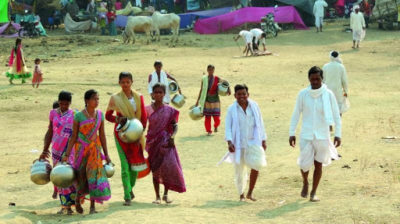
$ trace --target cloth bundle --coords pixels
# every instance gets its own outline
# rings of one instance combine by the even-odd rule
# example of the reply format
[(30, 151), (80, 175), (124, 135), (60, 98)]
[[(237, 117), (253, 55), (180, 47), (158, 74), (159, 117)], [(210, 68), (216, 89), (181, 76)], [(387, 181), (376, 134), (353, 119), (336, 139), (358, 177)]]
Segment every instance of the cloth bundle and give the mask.
[(245, 151), (244, 158), (246, 165), (253, 169), (258, 171), (259, 170), (267, 165), (267, 163), (264, 149), (261, 147), (257, 145), (253, 144), (254, 145), (250, 145)]

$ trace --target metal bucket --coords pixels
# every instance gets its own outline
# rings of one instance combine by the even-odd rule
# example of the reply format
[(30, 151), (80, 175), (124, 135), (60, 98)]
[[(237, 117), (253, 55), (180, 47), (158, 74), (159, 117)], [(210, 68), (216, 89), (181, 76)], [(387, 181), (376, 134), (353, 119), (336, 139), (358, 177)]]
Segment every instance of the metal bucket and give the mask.
[(185, 98), (184, 96), (180, 94), (176, 94), (172, 99), (171, 102), (175, 107), (180, 108), (185, 104)]

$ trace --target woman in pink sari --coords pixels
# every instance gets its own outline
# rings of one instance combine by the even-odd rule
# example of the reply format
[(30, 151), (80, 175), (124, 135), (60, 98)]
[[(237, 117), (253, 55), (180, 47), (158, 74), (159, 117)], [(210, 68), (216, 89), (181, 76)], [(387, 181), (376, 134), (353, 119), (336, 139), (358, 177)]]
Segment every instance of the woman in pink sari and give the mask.
[(182, 169), (177, 151), (174, 142), (174, 138), (177, 131), (177, 124), (179, 115), (179, 111), (163, 103), (163, 97), (165, 96), (166, 86), (162, 84), (158, 83), (153, 86), (152, 98), (155, 100), (152, 104), (146, 107), (149, 121), (149, 125), (147, 134), (146, 147), (149, 157), (150, 168), (153, 174), (153, 182), (156, 195), (156, 200), (152, 203), (156, 204), (160, 204), (161, 200), (159, 188), (160, 183), (164, 185), (164, 193), (162, 200), (169, 204), (169, 203), (173, 202), (168, 199), (168, 190), (170, 190), (182, 193), (186, 191)]

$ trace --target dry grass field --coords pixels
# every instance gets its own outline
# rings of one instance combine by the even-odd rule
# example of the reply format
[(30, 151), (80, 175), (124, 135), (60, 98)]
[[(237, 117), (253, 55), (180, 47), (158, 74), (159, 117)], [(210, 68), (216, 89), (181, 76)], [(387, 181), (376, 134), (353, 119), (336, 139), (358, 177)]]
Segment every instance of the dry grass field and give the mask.
[[(267, 40), (268, 49), (278, 55), (265, 57), (235, 58), (241, 55), (238, 47), (232, 40), (233, 34), (210, 35), (182, 34), (176, 48), (168, 47), (168, 36), (163, 36), (161, 43), (146, 45), (143, 37), (134, 45), (124, 45), (116, 40), (122, 37), (102, 37), (94, 35), (65, 35), (58, 33), (42, 39), (23, 40), (25, 56), (31, 70), (34, 58), (41, 58), (44, 81), (38, 90), (27, 84), (10, 85), (3, 75), (0, 80), (0, 223), (341, 223), (400, 223), (400, 32), (379, 31), (374, 24), (367, 32), (367, 37), (359, 50), (351, 50), (351, 34), (344, 32), (342, 24), (328, 24), (323, 33), (316, 34), (313, 29), (306, 31), (285, 31), (276, 38)], [(111, 180), (112, 200), (98, 206), (98, 214), (88, 215), (89, 202), (84, 204), (85, 215), (58, 216), (59, 201), (51, 199), (52, 185), (37, 186), (30, 181), (30, 165), (40, 154), (48, 122), (48, 113), (60, 90), (68, 90), (74, 93), (72, 108), (83, 109), (83, 92), (94, 87), (100, 94), (100, 109), (105, 110), (111, 93), (119, 91), (117, 83), (119, 71), (130, 71), (134, 76), (134, 88), (143, 93), (148, 103), (150, 99), (147, 93), (147, 78), (155, 59), (163, 60), (164, 69), (176, 77), (188, 101), (181, 110), (179, 131), (176, 142), (180, 156), (187, 185), (187, 192), (182, 194), (169, 193), (174, 202), (170, 205), (153, 205), (154, 193), (150, 176), (138, 181), (134, 190), (136, 197), (131, 207), (122, 206), (123, 192), (119, 169), (119, 160), (112, 134), (113, 124), (106, 122), (106, 132), (111, 159), (116, 164), (117, 172)], [(329, 61), (328, 53), (334, 49), (340, 51), (348, 72), (351, 109), (343, 116), (343, 146), (339, 149), (342, 159), (325, 168), (318, 193), (322, 202), (312, 203), (300, 197), (302, 182), (296, 161), (299, 149), (288, 146), (288, 131), (290, 118), (298, 91), (308, 85), (307, 72), (312, 65), (321, 65)], [(216, 74), (229, 80), (231, 84), (246, 83), (250, 89), (250, 97), (258, 102), (261, 108), (268, 136), (267, 167), (262, 170), (254, 194), (258, 201), (240, 203), (233, 181), (233, 169), (230, 164), (216, 165), (227, 149), (224, 139), (223, 121), (219, 132), (210, 137), (206, 136), (202, 121), (192, 121), (188, 115), (188, 108), (195, 103), (200, 86), (201, 77), (209, 63), (216, 65)], [(10, 49), (15, 40), (0, 39), (0, 72), (5, 72)], [(226, 108), (233, 102), (234, 97), (221, 97), (224, 120)], [(397, 136), (397, 139), (382, 139), (386, 136)], [(8, 206), (13, 201), (17, 206)]]

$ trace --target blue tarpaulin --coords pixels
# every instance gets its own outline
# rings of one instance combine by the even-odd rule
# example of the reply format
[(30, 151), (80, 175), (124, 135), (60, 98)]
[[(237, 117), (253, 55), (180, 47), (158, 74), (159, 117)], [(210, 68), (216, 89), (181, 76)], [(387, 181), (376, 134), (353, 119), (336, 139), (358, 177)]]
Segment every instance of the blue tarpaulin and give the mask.
[(179, 15), (181, 19), (180, 26), (182, 28), (186, 28), (186, 27), (191, 25), (196, 18), (200, 19), (212, 17), (228, 13), (232, 10), (232, 7), (224, 7), (226, 8), (212, 9), (213, 10), (199, 11), (186, 13), (180, 14)]

